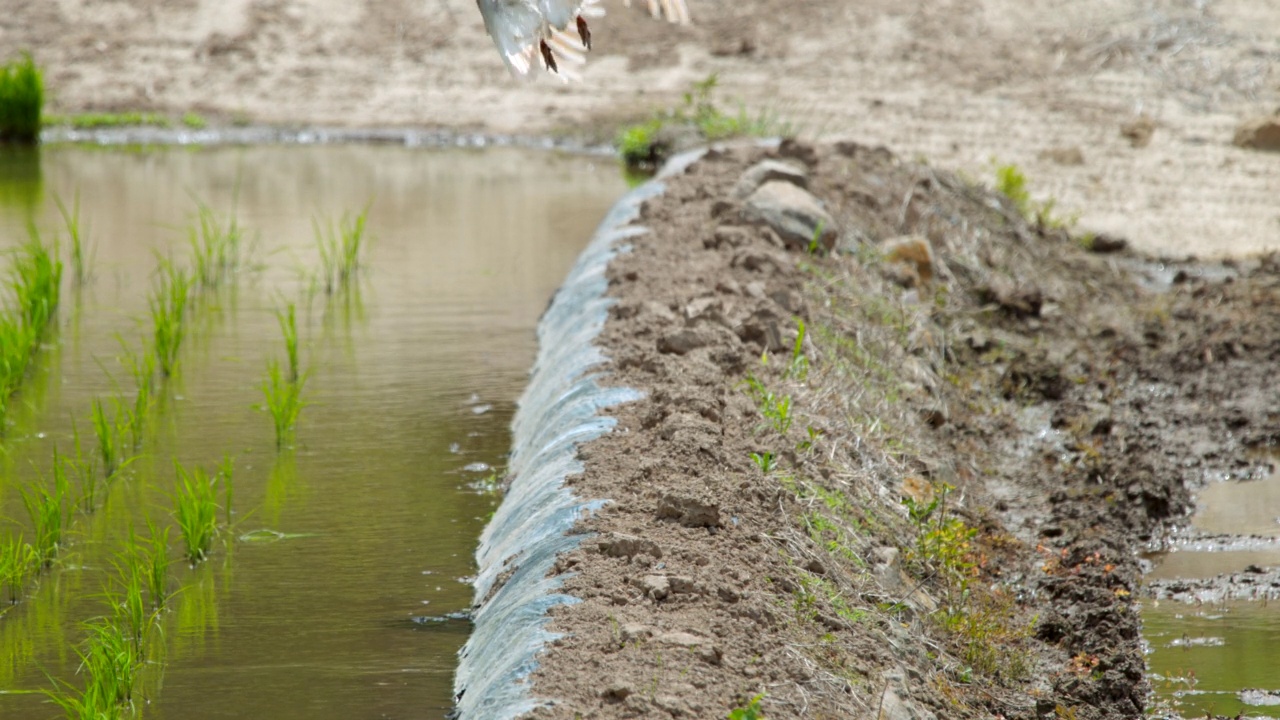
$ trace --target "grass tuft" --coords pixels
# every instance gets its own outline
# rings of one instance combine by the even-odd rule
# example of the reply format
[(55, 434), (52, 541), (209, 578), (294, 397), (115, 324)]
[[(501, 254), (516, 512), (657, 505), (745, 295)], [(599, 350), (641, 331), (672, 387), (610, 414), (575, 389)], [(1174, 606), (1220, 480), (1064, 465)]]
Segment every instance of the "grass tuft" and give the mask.
[(7, 587), (10, 604), (17, 604), (22, 596), (27, 579), (40, 567), (38, 554), (33, 546), (25, 542), (21, 536), (17, 536), (0, 543), (0, 587)]
[(202, 290), (214, 290), (237, 273), (242, 266), (243, 233), (234, 215), (224, 221), (208, 206), (199, 203), (196, 222), (189, 230), (189, 244), (192, 251), (193, 273), (192, 281)]
[(26, 373), (59, 304), (62, 264), (57, 258), (56, 248), (44, 244), (35, 228), (29, 226), (30, 239), (15, 251), (6, 283), (10, 302), (0, 314), (0, 431), (2, 431), (9, 399), (24, 381)]
[(94, 253), (92, 248), (87, 245), (80, 219), (79, 206), (79, 194), (77, 193), (70, 210), (58, 195), (54, 194), (54, 200), (70, 240), (70, 259), (72, 271), (72, 278), (76, 286), (83, 286), (90, 276)]
[(72, 508), (68, 501), (69, 493), (65, 470), (55, 450), (53, 468), (54, 480), (53, 489), (38, 487), (31, 491), (24, 489), (20, 492), (33, 525), (36, 541), (34, 547), (38, 563), (46, 567), (50, 566), (62, 544), (63, 532), (68, 527)]
[(44, 99), (44, 90), (42, 73), (29, 53), (24, 53), (20, 59), (0, 67), (0, 142), (11, 142), (25, 144), (34, 144), (38, 142), (41, 126), (41, 115)]
[(283, 450), (293, 438), (297, 421), (305, 404), (300, 397), (305, 378), (299, 378), (297, 382), (290, 381), (278, 360), (273, 358), (268, 363), (268, 375), (262, 386), (268, 412), (272, 416), (275, 432), (277, 450)]

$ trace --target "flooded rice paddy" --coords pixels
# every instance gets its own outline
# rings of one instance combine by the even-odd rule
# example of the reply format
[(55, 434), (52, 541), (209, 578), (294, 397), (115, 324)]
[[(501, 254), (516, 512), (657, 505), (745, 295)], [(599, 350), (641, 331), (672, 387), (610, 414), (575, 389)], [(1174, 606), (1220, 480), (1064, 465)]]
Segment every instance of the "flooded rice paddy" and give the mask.
[[(1280, 642), (1280, 604), (1261, 596), (1260, 600), (1189, 604), (1173, 601), (1146, 601), (1143, 608), (1144, 633), (1151, 649), (1148, 659), (1154, 690), (1184, 717), (1203, 717), (1207, 713), (1225, 716), (1280, 717), (1280, 675), (1276, 660)], [(1280, 472), (1258, 480), (1217, 482), (1205, 487), (1199, 495), (1191, 527), (1200, 533), (1220, 539), (1213, 542), (1183, 542), (1173, 551), (1155, 556), (1151, 579), (1202, 579), (1280, 564)]]
[[(37, 153), (0, 155), (0, 245), (9, 250), (26, 240), (29, 219), (69, 258), (67, 231), (53, 200), (78, 208), (89, 275), (81, 286), (67, 264), (56, 318), (9, 410), (0, 464), (0, 541), (34, 537), (22, 490), (53, 485), (54, 453), (102, 465), (92, 418), (95, 399), (110, 417), (125, 418), (138, 393), (126, 359), (155, 340), (148, 299), (162, 263), (188, 268), (200, 206), (224, 228), (234, 218), (242, 237), (239, 267), (214, 286), (193, 288), (175, 373), (157, 378), (138, 449), (121, 440), (122, 468), (110, 482), (99, 479), (92, 513), (85, 508), (83, 480), (72, 473), (63, 542), (50, 569), (21, 585), (18, 604), (0, 603), (0, 715), (10, 720), (60, 717), (64, 712), (37, 691), (54, 688), (49, 678), (83, 688), (80, 656), (89, 619), (115, 613), (129, 534), (150, 538), (147, 522), (173, 529), (179, 464), (216, 476), (220, 462), (233, 462), (233, 483), (215, 482), (218, 531), (207, 560), (191, 569), (176, 527), (168, 537), (170, 598), (154, 623), (134, 703), (141, 716), (153, 718), (441, 718), (449, 708), (453, 668), (470, 624), (455, 616), (470, 604), (474, 545), (497, 500), (486, 487), (509, 448), (508, 424), (536, 349), (533, 331), (537, 318), (598, 221), (625, 188), (612, 161), (521, 150), (447, 151), (368, 146), (114, 149), (54, 145)], [(268, 360), (287, 358), (278, 312), (295, 305), (303, 406), (292, 438), (278, 451), (272, 417), (262, 409)], [(364, 211), (367, 221), (360, 263), (348, 288), (326, 291), (317, 235), (337, 237)]]

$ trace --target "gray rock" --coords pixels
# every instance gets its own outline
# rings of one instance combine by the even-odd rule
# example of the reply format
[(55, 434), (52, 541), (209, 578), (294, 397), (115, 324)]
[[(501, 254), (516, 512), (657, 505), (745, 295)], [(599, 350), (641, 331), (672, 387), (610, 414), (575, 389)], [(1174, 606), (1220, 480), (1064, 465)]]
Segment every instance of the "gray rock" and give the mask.
[(747, 198), (743, 212), (745, 219), (765, 225), (773, 230), (789, 248), (808, 250), (811, 242), (816, 237), (820, 248), (828, 251), (834, 247), (838, 234), (835, 221), (823, 206), (820, 200), (806, 190), (788, 182), (776, 180), (765, 183)]
[(792, 164), (775, 160), (764, 160), (754, 165), (742, 174), (732, 190), (732, 197), (741, 200), (746, 198), (767, 182), (778, 181), (789, 183), (804, 189), (808, 189), (808, 178), (805, 170)]
[(663, 353), (680, 355), (684, 355), (688, 353), (711, 344), (713, 339), (707, 332), (695, 327), (682, 329), (662, 336), (658, 342), (658, 350)]

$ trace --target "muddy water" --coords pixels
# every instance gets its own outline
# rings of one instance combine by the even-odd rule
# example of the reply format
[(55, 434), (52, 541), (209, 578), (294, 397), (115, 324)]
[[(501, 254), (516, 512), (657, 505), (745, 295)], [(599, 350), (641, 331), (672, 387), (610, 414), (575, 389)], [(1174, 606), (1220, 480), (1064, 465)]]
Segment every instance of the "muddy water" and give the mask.
[[(78, 516), (60, 569), (29, 588), (29, 597), (0, 617), (0, 718), (48, 718), (59, 713), (37, 696), (11, 693), (48, 687), (45, 673), (74, 682), (81, 621), (106, 611), (100, 594), (111, 554), (129, 527), (147, 517), (169, 523), (174, 461), (209, 467), (228, 454), (236, 461), (233, 530), (220, 536), (211, 561), (193, 571), (175, 563), (174, 582), (182, 586), (163, 622), (166, 662), (147, 673), (147, 718), (267, 718), (440, 717), (448, 710), (455, 655), (470, 628), (464, 620), (432, 621), (468, 607), (474, 543), (496, 499), (473, 486), (509, 449), (508, 422), (536, 350), (532, 333), (537, 317), (606, 209), (625, 190), (612, 162), (525, 151), (438, 151), (356, 146), (106, 150), (52, 145), (37, 160), (8, 156), (0, 164), (0, 246), (19, 242), (28, 213), (52, 232), (52, 197), (79, 198), (81, 218), (95, 251), (91, 282), (77, 292), (67, 283), (58, 327), (28, 385), (13, 405), (0, 484), (0, 535), (30, 531), (17, 489), (36, 480), (56, 444), (65, 453), (71, 447), (72, 419), (90, 446), (90, 402), (131, 384), (117, 360), (122, 342), (136, 347), (145, 329), (146, 294), (158, 252), (182, 261), (197, 199), (222, 214), (234, 207), (252, 247), (250, 266), (231, 287), (202, 300), (190, 324), (179, 374), (167, 384), (141, 456), (93, 516)], [(267, 357), (283, 355), (274, 307), (297, 301), (307, 398), (293, 449), (277, 455), (270, 419), (258, 409)], [(371, 236), (361, 284), (341, 297), (310, 292), (309, 274), (320, 264), (312, 226), (367, 207)]]
[[(1238, 693), (1246, 689), (1280, 691), (1280, 604), (1261, 602), (1239, 602), (1192, 606), (1181, 603), (1148, 601), (1143, 608), (1144, 629), (1151, 648), (1149, 664), (1157, 694), (1175, 707), (1185, 717), (1202, 716), (1207, 712), (1228, 716), (1243, 712), (1251, 716), (1280, 716), (1280, 708), (1243, 703)], [(1251, 566), (1272, 567), (1280, 565), (1280, 489), (1280, 472), (1260, 480), (1211, 484), (1200, 492), (1192, 525), (1196, 532), (1220, 537), (1214, 542), (1182, 541), (1175, 551), (1153, 557), (1155, 565), (1148, 577), (1155, 579), (1199, 579), (1240, 572)]]

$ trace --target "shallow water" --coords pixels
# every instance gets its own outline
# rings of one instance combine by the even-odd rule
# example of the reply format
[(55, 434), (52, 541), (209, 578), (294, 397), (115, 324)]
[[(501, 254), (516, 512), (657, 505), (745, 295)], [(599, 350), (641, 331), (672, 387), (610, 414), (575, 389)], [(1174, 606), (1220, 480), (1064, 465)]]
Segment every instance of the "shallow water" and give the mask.
[[(69, 452), (73, 418), (89, 451), (91, 399), (111, 396), (132, 382), (117, 361), (122, 342), (135, 348), (145, 331), (146, 294), (158, 252), (182, 261), (197, 199), (223, 215), (233, 208), (252, 245), (252, 266), (230, 287), (202, 301), (191, 322), (178, 375), (169, 382), (143, 453), (95, 514), (78, 516), (60, 569), (30, 588), (30, 597), (0, 617), (0, 693), (48, 687), (44, 672), (74, 682), (79, 622), (106, 610), (100, 594), (111, 554), (132, 523), (143, 535), (142, 517), (169, 523), (175, 459), (210, 469), (227, 453), (235, 458), (234, 529), (221, 537), (209, 562), (193, 571), (175, 563), (174, 577), (183, 584), (163, 622), (166, 663), (149, 671), (144, 715), (153, 718), (265, 718), (440, 717), (448, 710), (456, 651), (470, 632), (466, 620), (419, 621), (466, 609), (475, 542), (496, 498), (472, 487), (509, 449), (508, 423), (535, 352), (533, 325), (578, 252), (624, 185), (611, 161), (520, 150), (456, 151), (360, 146), (110, 150), (54, 145), (37, 157), (0, 156), (0, 246), (22, 241), (28, 214), (52, 237), (52, 198), (79, 199), (81, 219), (96, 253), (91, 281), (77, 292), (66, 279), (58, 329), (11, 411), (0, 489), (0, 535), (31, 531), (17, 491), (48, 467), (54, 444)], [(273, 309), (297, 300), (307, 400), (293, 450), (276, 455), (270, 419), (259, 410), (266, 359), (284, 354)], [(339, 297), (315, 291), (307, 276), (319, 263), (312, 226), (367, 207), (371, 239), (359, 289)], [(0, 694), (0, 718), (46, 718), (60, 714), (37, 696)]]
[[(1143, 607), (1144, 632), (1151, 649), (1148, 661), (1157, 695), (1172, 704), (1185, 717), (1203, 716), (1206, 711), (1230, 717), (1242, 711), (1251, 716), (1280, 716), (1280, 708), (1244, 705), (1236, 694), (1244, 688), (1280, 691), (1280, 676), (1277, 672), (1280, 648), (1280, 605), (1273, 603), (1231, 603), (1220, 606), (1194, 606), (1173, 602), (1148, 602)], [(1239, 572), (1251, 565), (1280, 566), (1280, 551), (1270, 539), (1280, 536), (1280, 472), (1260, 480), (1220, 482), (1206, 487), (1197, 498), (1197, 509), (1192, 519), (1192, 528), (1209, 534), (1250, 536), (1241, 540), (1239, 550), (1196, 551), (1192, 546), (1156, 556), (1151, 579), (1189, 578), (1198, 579)]]

